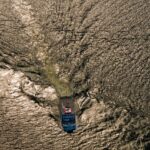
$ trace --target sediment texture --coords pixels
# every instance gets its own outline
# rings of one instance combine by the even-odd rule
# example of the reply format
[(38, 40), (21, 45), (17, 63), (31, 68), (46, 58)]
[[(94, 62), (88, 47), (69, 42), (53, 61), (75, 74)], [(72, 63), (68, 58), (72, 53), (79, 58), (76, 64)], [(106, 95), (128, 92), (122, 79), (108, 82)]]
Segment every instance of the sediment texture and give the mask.
[[(150, 62), (150, 2), (147, 0), (61, 0), (0, 0), (0, 150), (11, 150), (15, 149), (34, 150), (77, 149), (89, 150), (118, 149), (150, 149)], [(45, 65), (52, 65), (47, 63), (52, 62), (55, 67), (57, 76), (64, 82), (69, 82), (75, 94), (77, 95), (76, 100), (78, 123), (78, 128), (76, 132), (72, 134), (67, 134), (63, 132), (59, 125), (58, 96), (57, 89), (49, 82), (47, 74), (44, 73)]]

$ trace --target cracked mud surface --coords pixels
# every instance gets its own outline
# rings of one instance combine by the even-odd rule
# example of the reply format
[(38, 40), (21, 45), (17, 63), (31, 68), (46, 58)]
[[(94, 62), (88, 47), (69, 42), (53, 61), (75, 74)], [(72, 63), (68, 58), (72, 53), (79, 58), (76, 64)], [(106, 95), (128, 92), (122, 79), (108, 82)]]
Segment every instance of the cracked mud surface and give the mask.
[[(150, 2), (147, 0), (85, 0), (81, 1), (77, 0), (45, 0), (41, 1), (37, 0), (0, 0), (0, 150), (12, 150), (16, 149), (20, 150), (64, 150), (95, 150), (128, 149), (135, 150), (143, 149), (148, 150), (150, 146), (150, 45)], [(45, 65), (52, 65), (46, 62), (53, 62), (55, 67), (56, 75), (64, 82), (70, 83), (76, 96), (76, 100), (78, 123), (78, 129), (72, 134), (68, 134), (63, 131), (59, 124), (59, 112), (58, 108), (59, 98), (56, 87), (48, 80), (49, 77), (44, 72)]]

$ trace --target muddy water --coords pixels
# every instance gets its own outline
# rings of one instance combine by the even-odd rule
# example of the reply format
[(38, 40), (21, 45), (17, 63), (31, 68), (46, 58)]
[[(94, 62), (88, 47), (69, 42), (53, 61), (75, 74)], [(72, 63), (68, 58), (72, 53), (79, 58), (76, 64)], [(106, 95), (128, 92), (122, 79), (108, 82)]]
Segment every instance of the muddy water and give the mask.
[[(150, 136), (149, 119), (149, 65), (150, 67), (149, 58), (149, 1), (124, 1), (120, 0), (114, 1), (108, 1), (86, 0), (81, 2), (74, 0), (57, 1), (17, 0), (12, 1), (8, 0), (0, 0), (0, 32), (1, 36), (0, 41), (0, 138), (0, 149), (5, 150), (22, 149), (37, 150), (41, 149), (45, 150), (70, 149), (96, 150), (111, 149), (149, 149)], [(45, 57), (54, 58), (57, 63), (56, 72), (61, 79), (67, 79), (72, 85), (75, 92), (78, 96), (76, 100), (78, 111), (77, 116), (79, 120), (79, 126), (76, 132), (72, 134), (67, 134), (59, 127), (57, 122), (58, 112), (58, 94), (56, 89), (48, 82), (46, 77), (40, 71), (38, 67), (44, 64)]]

